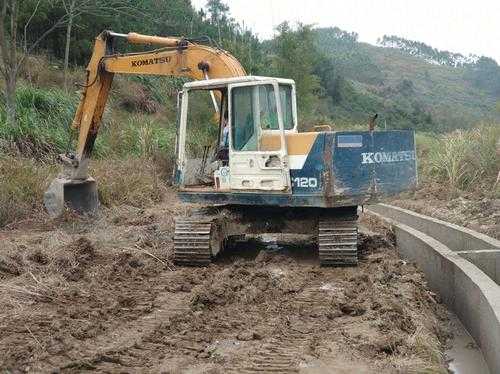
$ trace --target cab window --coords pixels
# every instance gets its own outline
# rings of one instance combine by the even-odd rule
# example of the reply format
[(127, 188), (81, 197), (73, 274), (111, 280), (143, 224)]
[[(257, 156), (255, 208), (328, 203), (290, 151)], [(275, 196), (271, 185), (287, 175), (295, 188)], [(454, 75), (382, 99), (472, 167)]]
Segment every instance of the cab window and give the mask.
[[(278, 113), (274, 86), (269, 84), (236, 87), (232, 89), (231, 106), (232, 147), (236, 151), (264, 151), (279, 150), (280, 146), (279, 138), (274, 139), (275, 135), (270, 134), (262, 131), (279, 130)], [(292, 86), (283, 84), (279, 86), (279, 98), (283, 113), (284, 129), (289, 130), (294, 128), (292, 104)]]
[(232, 125), (232, 145), (234, 150), (238, 151), (249, 150), (247, 151), (257, 150), (256, 145), (251, 140), (255, 135), (255, 124), (256, 120), (255, 111), (255, 105), (253, 97), (254, 86), (249, 86), (247, 87), (237, 87), (232, 90), (232, 117), (231, 121)]

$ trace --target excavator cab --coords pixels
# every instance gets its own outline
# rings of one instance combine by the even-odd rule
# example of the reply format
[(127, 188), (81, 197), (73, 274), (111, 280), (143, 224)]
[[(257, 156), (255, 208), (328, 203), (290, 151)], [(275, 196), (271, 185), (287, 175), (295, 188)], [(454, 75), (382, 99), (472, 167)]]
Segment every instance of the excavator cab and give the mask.
[[(191, 192), (253, 192), (264, 191), (286, 193), (291, 193), (291, 186), (286, 139), (286, 133), (297, 133), (294, 82), (286, 79), (247, 76), (243, 77), (192, 82), (184, 86), (178, 130), (178, 150), (176, 170), (176, 182), (182, 191)], [(192, 116), (192, 106), (197, 104), (196, 92), (208, 90), (220, 98), (220, 104), (215, 101), (219, 115), (218, 129), (212, 149), (193, 155), (191, 151), (193, 142), (204, 143), (206, 139), (193, 139), (192, 133), (197, 134), (192, 128), (200, 125), (189, 120)]]

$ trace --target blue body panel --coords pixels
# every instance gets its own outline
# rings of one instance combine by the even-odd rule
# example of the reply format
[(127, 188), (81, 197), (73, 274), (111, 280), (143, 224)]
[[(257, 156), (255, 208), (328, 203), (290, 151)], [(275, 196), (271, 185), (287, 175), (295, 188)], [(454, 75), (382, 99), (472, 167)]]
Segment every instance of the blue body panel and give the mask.
[(384, 194), (394, 194), (414, 188), (417, 183), (417, 165), (415, 147), (416, 147), (413, 132), (403, 131), (389, 131), (385, 132), (373, 132), (373, 150), (374, 154), (373, 159), (374, 170), (377, 192)]
[[(334, 180), (333, 187), (334, 195), (341, 199), (358, 199), (363, 196), (371, 196), (372, 199), (395, 194), (414, 188), (417, 182), (417, 170), (414, 137), (414, 131), (398, 130), (391, 131), (357, 132), (339, 132), (334, 134), (333, 155), (333, 172)], [(351, 137), (355, 136), (358, 142), (344, 142), (346, 136)]]
[[(324, 158), (324, 152), (326, 145), (325, 145), (329, 138), (328, 133), (319, 133), (310, 151), (302, 168), (300, 169), (290, 169), (290, 175), (292, 183), (292, 195), (300, 195), (304, 194), (309, 195), (313, 194), (323, 195), (324, 184), (325, 182), (323, 177), (327, 168)], [(308, 182), (311, 180), (317, 180), (316, 184), (312, 185)], [(301, 179), (307, 182), (307, 183), (301, 183)]]
[(302, 167), (290, 170), (292, 192), (265, 192), (261, 191), (249, 192), (195, 192), (181, 191), (179, 195), (182, 201), (219, 204), (266, 205), (280, 206), (331, 207), (350, 206), (375, 203), (382, 197), (392, 195), (415, 188), (417, 181), (417, 168), (415, 150), (414, 132), (409, 130), (392, 130), (388, 131), (330, 132), (319, 133)]
[(373, 169), (370, 165), (361, 165), (362, 157), (363, 153), (370, 152), (372, 148), (372, 137), (370, 132), (366, 132), (346, 133), (342, 132), (334, 134), (334, 140), (331, 146), (333, 154), (333, 191), (335, 196), (346, 197), (361, 196), (369, 194), (372, 185)]

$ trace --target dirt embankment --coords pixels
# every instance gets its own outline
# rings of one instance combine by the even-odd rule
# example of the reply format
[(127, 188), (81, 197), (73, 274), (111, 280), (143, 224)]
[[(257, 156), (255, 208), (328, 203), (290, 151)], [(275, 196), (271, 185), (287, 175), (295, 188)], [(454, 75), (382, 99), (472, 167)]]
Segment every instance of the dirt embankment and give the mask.
[(389, 203), (410, 210), (475, 230), (500, 240), (500, 199), (489, 196), (473, 193), (462, 193), (459, 197), (448, 198), (449, 192), (441, 186), (437, 186), (431, 184), (422, 188), (411, 196), (403, 194), (400, 198), (389, 201)]
[(447, 314), (435, 295), (427, 289), (421, 273), (413, 266), (398, 259), (392, 244), (383, 236), (362, 236), (363, 260), (358, 268), (320, 268), (313, 248), (261, 251), (246, 248), (246, 257), (237, 252), (244, 248), (233, 248), (207, 268), (174, 268), (170, 261), (172, 246), (172, 215), (181, 208), (176, 203), (145, 211), (129, 208), (107, 210), (97, 222), (73, 221), (43, 228), (19, 229), (1, 232), (2, 246), (0, 250), (0, 348), (0, 368), (16, 372), (51, 372), (74, 373), (92, 369), (100, 372), (205, 373), (277, 372), (332, 373), (410, 372), (427, 370), (446, 373), (442, 352), (448, 333), (446, 328)]

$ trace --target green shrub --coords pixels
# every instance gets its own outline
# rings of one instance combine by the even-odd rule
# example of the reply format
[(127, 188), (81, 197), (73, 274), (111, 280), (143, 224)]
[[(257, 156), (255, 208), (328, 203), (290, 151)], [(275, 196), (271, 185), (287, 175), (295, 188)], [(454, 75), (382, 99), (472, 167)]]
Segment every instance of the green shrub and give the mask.
[(17, 88), (16, 96), (17, 114), (18, 118), (17, 125), (13, 126), (7, 123), (4, 104), (0, 106), (0, 138), (3, 142), (14, 146), (23, 155), (39, 158), (51, 154), (61, 153), (71, 148), (73, 138), (69, 128), (76, 109), (76, 97), (58, 89), (42, 89), (29, 86), (21, 86)]

